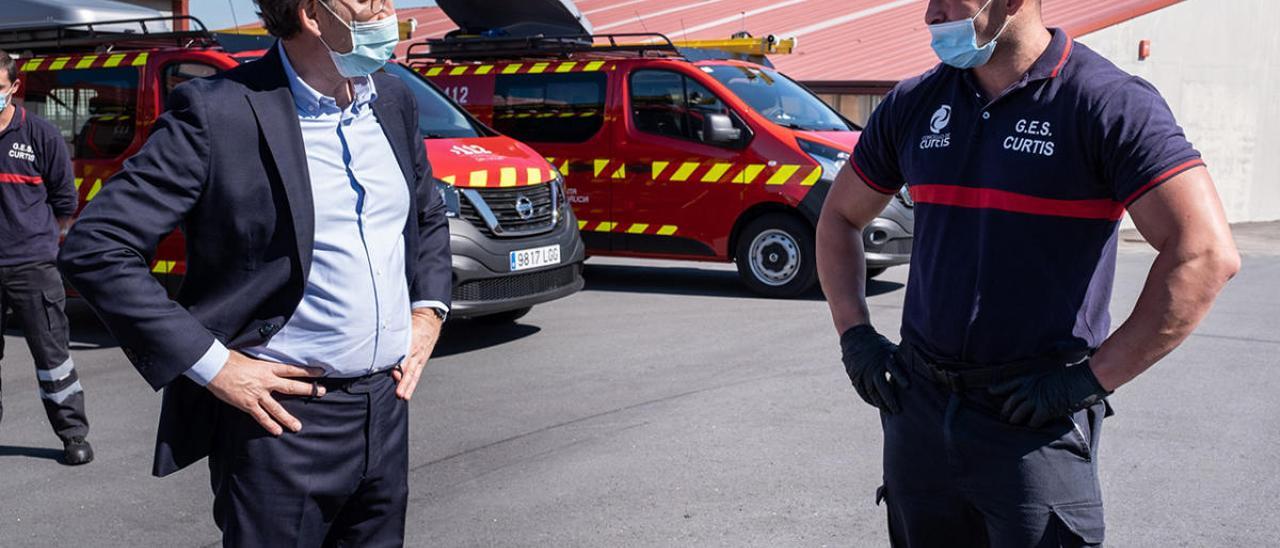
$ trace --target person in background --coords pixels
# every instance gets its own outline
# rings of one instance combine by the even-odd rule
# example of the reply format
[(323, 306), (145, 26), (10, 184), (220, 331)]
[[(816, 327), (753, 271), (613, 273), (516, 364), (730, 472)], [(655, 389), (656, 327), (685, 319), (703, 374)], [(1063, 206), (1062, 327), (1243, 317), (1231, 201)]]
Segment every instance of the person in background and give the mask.
[[(63, 282), (55, 264), (61, 232), (69, 226), (78, 206), (78, 197), (69, 151), (57, 127), (13, 102), (21, 83), (15, 62), (7, 52), (0, 50), (0, 359), (4, 353), (3, 333), (8, 310), (12, 309), (20, 323), (34, 361), (41, 399), (51, 425), (64, 445), (63, 464), (79, 465), (91, 462), (95, 456), (87, 438), (89, 429), (82, 386), (69, 351), (69, 324), (64, 310), (66, 297)], [(0, 401), (0, 419), (3, 415), (3, 405)]]

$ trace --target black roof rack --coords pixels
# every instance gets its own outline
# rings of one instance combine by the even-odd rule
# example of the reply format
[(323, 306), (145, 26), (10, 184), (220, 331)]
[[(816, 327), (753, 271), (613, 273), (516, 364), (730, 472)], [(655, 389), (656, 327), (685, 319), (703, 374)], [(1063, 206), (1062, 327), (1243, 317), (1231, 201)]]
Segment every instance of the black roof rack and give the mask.
[[(618, 53), (642, 56), (651, 53), (680, 56), (680, 51), (666, 35), (655, 33), (621, 33), (585, 35), (510, 37), (450, 37), (429, 40), (412, 44), (405, 55), (408, 62), (428, 60), (468, 61), (536, 57), (565, 57), (577, 53)], [(636, 40), (623, 43), (619, 39), (629, 39)]]
[(0, 29), (0, 48), (16, 54), (36, 54), (59, 53), (68, 50), (93, 48), (105, 51), (146, 48), (171, 44), (176, 47), (207, 46), (217, 45), (216, 38), (198, 18), (185, 15), (155, 17)]

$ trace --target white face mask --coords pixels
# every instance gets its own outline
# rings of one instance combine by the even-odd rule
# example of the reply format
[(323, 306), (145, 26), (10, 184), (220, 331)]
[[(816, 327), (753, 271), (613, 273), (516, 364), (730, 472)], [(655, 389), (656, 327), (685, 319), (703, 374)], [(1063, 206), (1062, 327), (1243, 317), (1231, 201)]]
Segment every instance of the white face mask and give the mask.
[(1, 112), (7, 109), (16, 90), (15, 91), (12, 87), (7, 94), (0, 94), (0, 112)]

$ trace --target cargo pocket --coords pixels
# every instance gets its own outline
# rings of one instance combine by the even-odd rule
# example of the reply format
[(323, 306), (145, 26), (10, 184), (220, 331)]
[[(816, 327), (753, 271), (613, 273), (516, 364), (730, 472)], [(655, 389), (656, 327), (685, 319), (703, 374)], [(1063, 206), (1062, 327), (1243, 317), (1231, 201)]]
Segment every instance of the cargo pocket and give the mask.
[(1104, 539), (1104, 523), (1103, 506), (1099, 501), (1055, 506), (1052, 508), (1059, 544), (1063, 548), (1074, 548), (1102, 546)]
[(65, 312), (65, 302), (66, 298), (64, 289), (60, 284), (56, 286), (47, 288), (43, 290), (42, 295), (43, 306), (49, 329), (51, 333), (58, 333), (67, 328), (67, 320)]

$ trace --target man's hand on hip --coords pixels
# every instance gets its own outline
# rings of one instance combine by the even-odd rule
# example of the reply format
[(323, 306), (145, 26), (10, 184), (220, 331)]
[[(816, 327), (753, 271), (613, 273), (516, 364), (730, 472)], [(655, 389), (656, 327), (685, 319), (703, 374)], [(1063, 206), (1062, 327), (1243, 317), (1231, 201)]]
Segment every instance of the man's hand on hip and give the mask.
[(443, 321), (432, 308), (420, 308), (414, 310), (412, 314), (412, 337), (409, 355), (392, 371), (393, 378), (398, 383), (396, 391), (397, 397), (403, 400), (410, 400), (415, 390), (421, 375), (430, 357), (439, 338)]
[(897, 358), (898, 348), (868, 324), (854, 326), (841, 335), (842, 358), (851, 381), (859, 396), (869, 404), (889, 413), (899, 413), (901, 409), (896, 391), (898, 387), (909, 388), (909, 379)]
[(297, 433), (302, 427), (301, 422), (286, 411), (273, 396), (273, 392), (287, 395), (320, 397), (324, 395), (325, 389), (308, 382), (294, 379), (320, 377), (323, 373), (318, 370), (252, 359), (238, 352), (232, 351), (225, 365), (205, 387), (221, 400), (252, 416), (261, 426), (274, 436), (280, 436), (285, 428)]
[(1056, 417), (1063, 417), (1094, 404), (1111, 394), (1100, 385), (1088, 361), (1037, 375), (1031, 375), (991, 387), (988, 392), (1006, 399), (1001, 413), (1009, 423), (1039, 428)]

